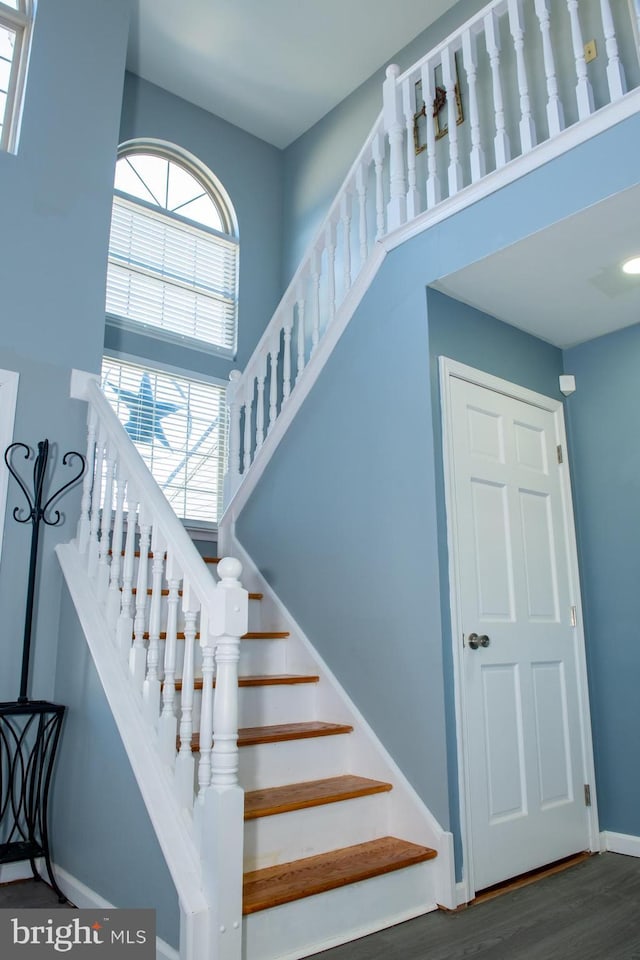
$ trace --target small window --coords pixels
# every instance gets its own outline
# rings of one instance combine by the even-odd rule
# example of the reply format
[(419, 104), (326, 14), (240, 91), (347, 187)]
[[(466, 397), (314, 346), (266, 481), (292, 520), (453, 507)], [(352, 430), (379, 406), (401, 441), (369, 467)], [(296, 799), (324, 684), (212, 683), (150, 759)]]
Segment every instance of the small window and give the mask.
[(0, 0), (0, 149), (7, 151), (15, 151), (26, 76), (26, 66), (33, 14), (31, 0)]
[(238, 245), (231, 206), (212, 177), (158, 147), (152, 150), (137, 148), (124, 151), (117, 161), (109, 253), (106, 307), (109, 320), (139, 329), (143, 327), (149, 335), (177, 340), (231, 357), (236, 350)]
[(179, 518), (196, 523), (216, 523), (222, 511), (223, 485), (227, 420), (224, 388), (212, 383), (185, 377), (104, 356), (102, 367), (102, 385), (122, 424)]

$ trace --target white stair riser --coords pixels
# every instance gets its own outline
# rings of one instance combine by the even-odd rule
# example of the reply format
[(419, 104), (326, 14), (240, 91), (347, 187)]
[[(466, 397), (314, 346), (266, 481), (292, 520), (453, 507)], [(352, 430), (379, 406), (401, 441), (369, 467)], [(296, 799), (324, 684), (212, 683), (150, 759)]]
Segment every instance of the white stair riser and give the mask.
[(244, 868), (246, 872), (311, 856), (388, 835), (388, 794), (384, 793), (289, 812), (245, 821), (244, 842)]
[(295, 960), (346, 942), (436, 909), (434, 890), (434, 862), (428, 862), (400, 870), (250, 915), (244, 918), (244, 957), (254, 960)]
[(346, 759), (348, 734), (318, 737), (274, 743), (243, 747), (239, 750), (239, 781), (245, 791), (335, 776), (350, 773)]
[[(314, 719), (315, 697), (315, 683), (287, 685), (286, 684), (239, 688), (239, 727), (251, 727), (287, 723)], [(199, 689), (194, 692), (194, 730), (200, 730), (200, 716), (202, 693)], [(179, 705), (179, 694), (176, 701)]]
[(287, 669), (286, 661), (287, 639), (268, 639), (264, 640), (241, 640), (240, 652), (239, 671), (240, 676), (286, 673)]

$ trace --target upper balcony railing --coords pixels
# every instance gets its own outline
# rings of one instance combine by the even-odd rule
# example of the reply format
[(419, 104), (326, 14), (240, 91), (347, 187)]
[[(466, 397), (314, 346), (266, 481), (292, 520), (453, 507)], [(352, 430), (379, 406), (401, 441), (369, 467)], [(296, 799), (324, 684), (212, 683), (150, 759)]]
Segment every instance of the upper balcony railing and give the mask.
[[(226, 491), (228, 504), (257, 459), (264, 465), (275, 446), (353, 311), (380, 260), (380, 242), (401, 229), (406, 237), (549, 159), (555, 151), (542, 148), (543, 143), (562, 152), (594, 133), (587, 122), (640, 84), (638, 53), (640, 0), (494, 0), (405, 73), (390, 65), (383, 89), (383, 108), (243, 373), (233, 372), (228, 390), (230, 414), (229, 466)], [(603, 127), (621, 118), (612, 110)], [(561, 141), (569, 127), (577, 134)]]

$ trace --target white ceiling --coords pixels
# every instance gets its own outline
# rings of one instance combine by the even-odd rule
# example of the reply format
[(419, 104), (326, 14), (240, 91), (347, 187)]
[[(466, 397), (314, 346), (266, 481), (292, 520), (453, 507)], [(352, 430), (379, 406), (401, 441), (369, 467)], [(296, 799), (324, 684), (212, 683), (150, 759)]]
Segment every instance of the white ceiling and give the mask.
[(587, 209), (443, 279), (434, 285), (437, 289), (562, 348), (566, 348), (636, 323), (640, 322), (640, 278), (623, 274), (619, 266), (624, 259), (640, 254), (640, 187), (634, 187)]
[(284, 147), (296, 139), (451, 6), (454, 0), (237, 0), (134, 0), (127, 64), (134, 73), (277, 146)]

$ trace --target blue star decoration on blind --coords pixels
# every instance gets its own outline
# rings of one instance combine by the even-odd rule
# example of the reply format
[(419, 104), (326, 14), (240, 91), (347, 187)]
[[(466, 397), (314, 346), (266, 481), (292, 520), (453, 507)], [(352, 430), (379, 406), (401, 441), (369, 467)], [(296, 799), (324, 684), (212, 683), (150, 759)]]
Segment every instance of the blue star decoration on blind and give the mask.
[(137, 393), (118, 387), (111, 383), (108, 384), (127, 407), (129, 411), (129, 417), (124, 426), (126, 431), (133, 442), (151, 444), (156, 440), (169, 449), (171, 448), (162, 427), (162, 420), (180, 410), (183, 405), (164, 401), (158, 401), (154, 395), (149, 374), (146, 372), (142, 375)]

